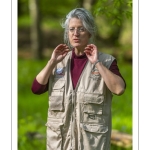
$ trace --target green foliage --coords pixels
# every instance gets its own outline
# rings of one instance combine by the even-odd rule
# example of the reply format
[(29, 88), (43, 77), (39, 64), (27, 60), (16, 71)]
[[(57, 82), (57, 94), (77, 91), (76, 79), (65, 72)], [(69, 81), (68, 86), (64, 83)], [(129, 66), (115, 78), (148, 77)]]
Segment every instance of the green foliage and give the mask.
[(29, 15), (29, 11), (28, 0), (18, 0), (18, 6), (17, 4), (18, 8), (18, 16), (25, 15)]
[(23, 16), (18, 18), (18, 27), (29, 27), (31, 24), (31, 20), (29, 16), (30, 15), (25, 15)]
[(32, 149), (41, 150), (46, 149), (46, 140), (45, 136), (46, 132), (45, 122), (46, 124), (47, 112), (48, 102), (47, 93), (43, 94), (42, 96), (36, 95), (34, 95), (31, 91), (32, 82), (36, 75), (44, 65), (45, 65), (46, 61), (42, 61), (28, 60), (18, 59), (18, 150), (34, 150)]
[[(66, 1), (58, 0), (40, 0), (42, 1), (38, 1), (40, 14), (42, 18), (58, 18), (66, 15), (70, 10), (75, 8), (75, 7), (79, 6), (79, 2), (75, 0), (64, 0)], [(18, 0), (18, 16), (24, 16), (29, 15), (29, 0)]]
[(42, 119), (40, 114), (35, 114), (33, 118), (33, 116), (28, 116), (25, 118), (19, 119), (18, 122), (18, 150), (31, 150), (35, 149), (42, 150), (46, 149), (46, 140), (45, 135), (46, 129), (45, 131), (44, 123)]
[[(18, 62), (18, 113), (18, 119), (23, 118), (25, 117), (34, 115), (36, 113), (41, 113), (41, 117), (46, 120), (47, 111), (48, 103), (48, 95), (49, 94), (45, 93), (41, 96), (42, 95), (34, 95), (31, 90), (31, 87), (34, 79), (38, 72), (43, 68), (46, 63), (46, 61), (28, 60), (19, 59)], [(42, 108), (41, 106), (42, 103)]]
[(118, 63), (119, 69), (120, 67), (120, 72), (121, 72), (126, 82), (126, 89), (124, 94), (120, 96), (118, 96), (114, 95), (112, 102), (112, 117), (113, 115), (112, 123), (112, 127), (116, 129), (120, 129), (118, 130), (124, 132), (131, 134), (132, 134), (132, 66), (126, 63), (127, 64), (122, 63)]
[(132, 147), (129, 148), (125, 148), (119, 147), (115, 145), (111, 145), (111, 150), (132, 150)]
[(98, 0), (96, 4), (93, 7), (93, 12), (95, 16), (98, 16), (105, 17), (105, 19), (111, 20), (111, 24), (114, 25), (114, 24), (121, 25), (121, 24), (125, 18), (131, 19), (132, 15), (132, 0)]
[(76, 5), (76, 1), (68, 0), (67, 1), (53, 0), (49, 1), (51, 0), (43, 0), (39, 2), (40, 6), (39, 4), (40, 8), (40, 11), (42, 16), (48, 18), (46, 17), (58, 18), (66, 15), (66, 13), (72, 9)]

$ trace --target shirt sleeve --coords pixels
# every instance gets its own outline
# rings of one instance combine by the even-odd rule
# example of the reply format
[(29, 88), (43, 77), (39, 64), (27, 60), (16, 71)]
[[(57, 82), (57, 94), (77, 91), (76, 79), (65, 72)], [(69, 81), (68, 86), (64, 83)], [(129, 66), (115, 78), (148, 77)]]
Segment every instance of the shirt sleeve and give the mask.
[(111, 71), (115, 74), (119, 76), (123, 79), (125, 83), (125, 87), (126, 87), (126, 83), (123, 77), (120, 72), (117, 64), (117, 60), (115, 59), (112, 63), (109, 69)]
[(39, 81), (35, 80), (37, 79), (35, 78), (32, 84), (32, 85), (31, 89), (34, 94), (38, 94), (39, 95), (46, 92), (47, 90), (48, 92), (48, 83), (45, 85), (43, 85), (37, 82)]

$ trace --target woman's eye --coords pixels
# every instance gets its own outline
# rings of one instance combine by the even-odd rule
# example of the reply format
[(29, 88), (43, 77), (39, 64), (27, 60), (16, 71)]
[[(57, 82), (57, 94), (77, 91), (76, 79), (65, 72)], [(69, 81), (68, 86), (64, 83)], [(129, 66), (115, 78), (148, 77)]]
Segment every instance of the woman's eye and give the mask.
[(75, 31), (80, 32), (78, 33), (85, 32), (85, 29), (83, 28), (76, 28), (78, 29), (73, 28), (69, 28), (69, 31), (73, 33)]
[(69, 29), (71, 33), (72, 32), (75, 30), (72, 28)]
[(84, 28), (80, 28), (79, 30), (80, 32), (84, 32), (86, 30)]

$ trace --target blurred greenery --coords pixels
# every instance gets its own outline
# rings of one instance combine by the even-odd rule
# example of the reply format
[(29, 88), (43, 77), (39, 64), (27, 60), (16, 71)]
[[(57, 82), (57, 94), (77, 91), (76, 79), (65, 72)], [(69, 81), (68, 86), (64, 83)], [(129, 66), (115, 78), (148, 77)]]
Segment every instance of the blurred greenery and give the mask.
[[(60, 23), (61, 19), (72, 9), (76, 7), (80, 7), (82, 1), (78, 0), (54, 1), (45, 0), (39, 1), (40, 5), (40, 10), (42, 18), (41, 27), (42, 27), (44, 46), (43, 50), (44, 60), (38, 60), (34, 59), (31, 52), (30, 29), (31, 23), (31, 19), (29, 11), (29, 0), (18, 0), (18, 150), (42, 150), (46, 149), (46, 128), (45, 124), (47, 119), (48, 103), (48, 94), (47, 92), (41, 95), (34, 95), (31, 90), (31, 88), (34, 78), (45, 65), (50, 57), (51, 53), (55, 46), (62, 41), (63, 36), (63, 32)], [(124, 3), (123, 7), (126, 12), (128, 18), (122, 17), (120, 30), (119, 36), (117, 40), (117, 44), (111, 40), (111, 45), (109, 39), (112, 32), (116, 29), (115, 24), (116, 17), (109, 16), (108, 6), (105, 7), (105, 10), (99, 8), (103, 8), (105, 0), (101, 1), (97, 0), (92, 7), (93, 14), (95, 13), (96, 22), (98, 27), (98, 32), (99, 36), (96, 40), (96, 43), (100, 51), (105, 52), (111, 54), (117, 58), (118, 64), (120, 71), (125, 79), (127, 85), (125, 93), (123, 95), (119, 96), (114, 95), (112, 102), (112, 128), (132, 135), (132, 27), (131, 29), (132, 22), (131, 13), (131, 9), (125, 5), (125, 2), (129, 5), (133, 5), (132, 4), (131, 0), (121, 1), (123, 0), (115, 0), (117, 7), (119, 7), (117, 1)], [(112, 150), (124, 150), (124, 148), (118, 147), (112, 145)], [(113, 8), (109, 6), (109, 11)], [(114, 8), (114, 13), (116, 12)]]

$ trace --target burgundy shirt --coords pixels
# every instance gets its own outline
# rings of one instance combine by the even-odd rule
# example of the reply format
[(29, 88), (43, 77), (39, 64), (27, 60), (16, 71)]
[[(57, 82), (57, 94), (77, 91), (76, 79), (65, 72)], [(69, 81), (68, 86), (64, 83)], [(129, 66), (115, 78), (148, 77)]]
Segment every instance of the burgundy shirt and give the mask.
[[(71, 73), (73, 88), (75, 89), (77, 83), (84, 67), (88, 60), (87, 56), (84, 54), (80, 56), (77, 56), (73, 50), (73, 52), (71, 60)], [(32, 88), (31, 89), (34, 94), (41, 94), (47, 91), (48, 91), (48, 83), (45, 85), (43, 85), (37, 82), (39, 81), (35, 80), (37, 79), (35, 78), (32, 84)], [(119, 76), (125, 81), (121, 74), (120, 75), (119, 69), (117, 65), (117, 63), (116, 58), (112, 63), (109, 69), (111, 71), (115, 74)]]
[(71, 74), (73, 86), (74, 90), (76, 86), (76, 85), (81, 74), (83, 69), (84, 69), (85, 64), (87, 63), (88, 59), (86, 55), (87, 54), (85, 54), (78, 56), (76, 55), (74, 51), (73, 51), (72, 55), (71, 64)]

